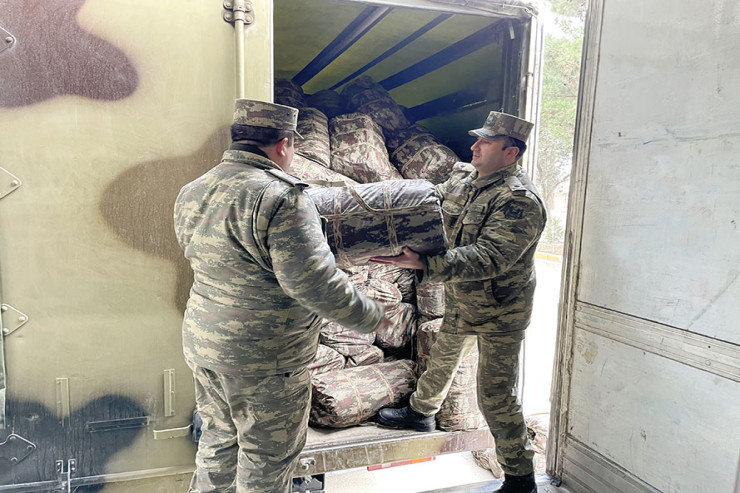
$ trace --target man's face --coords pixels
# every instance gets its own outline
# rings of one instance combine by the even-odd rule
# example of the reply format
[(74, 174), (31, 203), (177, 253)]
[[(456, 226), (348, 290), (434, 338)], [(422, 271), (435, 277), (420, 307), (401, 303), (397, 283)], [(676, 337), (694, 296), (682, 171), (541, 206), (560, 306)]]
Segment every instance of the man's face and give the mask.
[(506, 147), (507, 139), (502, 137), (495, 137), (492, 139), (486, 139), (479, 137), (471, 147), (473, 154), (471, 162), (478, 172), (479, 177), (485, 176), (512, 165), (516, 160), (518, 153), (518, 149), (514, 146)]

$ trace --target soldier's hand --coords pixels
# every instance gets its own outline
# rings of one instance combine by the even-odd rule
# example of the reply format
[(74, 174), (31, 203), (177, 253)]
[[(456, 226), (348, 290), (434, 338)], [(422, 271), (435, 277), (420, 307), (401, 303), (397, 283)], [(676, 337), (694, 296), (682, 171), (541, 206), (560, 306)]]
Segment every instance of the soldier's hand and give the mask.
[(424, 266), (419, 254), (408, 247), (404, 246), (402, 249), (402, 253), (396, 256), (379, 256), (370, 258), (370, 262), (393, 265), (401, 268), (423, 270)]

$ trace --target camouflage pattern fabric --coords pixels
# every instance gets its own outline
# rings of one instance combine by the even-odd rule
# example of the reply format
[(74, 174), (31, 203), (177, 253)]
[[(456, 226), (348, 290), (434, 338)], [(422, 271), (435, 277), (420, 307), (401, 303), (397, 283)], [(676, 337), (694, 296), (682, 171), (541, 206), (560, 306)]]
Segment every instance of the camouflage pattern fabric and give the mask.
[(369, 270), (370, 270), (368, 265), (361, 266), (354, 266), (344, 267), (343, 269), (348, 275), (350, 280), (354, 285), (359, 287), (364, 285), (368, 283), (369, 279)]
[(437, 184), (441, 183), (448, 179), (451, 171), (458, 159), (455, 153), (449, 148), (440, 143), (430, 134), (419, 134), (404, 142), (391, 154), (390, 159), (405, 179), (425, 179)]
[(300, 109), (305, 107), (306, 105), (304, 93), (300, 85), (286, 79), (279, 79), (274, 81), (274, 101), (276, 103)]
[[(534, 453), (535, 474), (546, 474), (546, 454), (550, 417), (549, 413), (544, 413), (525, 416), (525, 422)], [(495, 447), (487, 449), (475, 451), (473, 453), (476, 464), (482, 468), (490, 470), (495, 478), (503, 478), (504, 474), (498, 461)]]
[(362, 265), (375, 255), (396, 255), (401, 252), (401, 246), (406, 245), (421, 253), (436, 253), (445, 251), (447, 242), (444, 233), (438, 195), (432, 184), (423, 180), (398, 180), (344, 187), (333, 187), (310, 189), (309, 194), (316, 204), (322, 217), (328, 219), (327, 238), (340, 266)]
[[(253, 127), (259, 127), (283, 130), (288, 130), (296, 132), (297, 121), (299, 110), (294, 107), (256, 100), (244, 99), (236, 99), (234, 104), (233, 123)], [(300, 138), (300, 134), (296, 135)]]
[(369, 76), (361, 76), (345, 86), (340, 95), (347, 111), (364, 113), (372, 116), (374, 121), (382, 127), (385, 133), (391, 133), (409, 126), (410, 124), (402, 108), (395, 102), (386, 89), (376, 82)]
[(406, 346), (412, 339), (416, 332), (416, 306), (408, 303), (399, 303), (386, 312), (387, 317), (391, 320), (392, 324), (388, 327), (384, 329), (377, 329), (374, 344), (379, 347), (385, 350), (397, 350)]
[(477, 390), (477, 373), (479, 357), (477, 347), (474, 347), (472, 351), (462, 360), (453, 378), (447, 395), (436, 416), (438, 427), (446, 431), (455, 431), (479, 429), (485, 426), (486, 422), (479, 409)]
[[(304, 368), (295, 372), (269, 376), (249, 376), (222, 374), (191, 364), (195, 382), (195, 394), (197, 409), (203, 421), (196, 459), (196, 470), (189, 489), (191, 493), (211, 492), (270, 493), (289, 493), (299, 454), (305, 445), (310, 401), (310, 383), (308, 371)], [(241, 409), (239, 413), (232, 413), (232, 409)]]
[(321, 164), (295, 153), (291, 166), (291, 174), (305, 181), (310, 185), (313, 182), (323, 182), (335, 184), (341, 183), (348, 185), (358, 184), (355, 180), (327, 168)]
[(470, 164), (457, 163), (449, 180), (437, 186), (443, 198), (442, 205), (446, 231), (452, 247), (444, 254), (424, 257), (423, 280), (429, 282), (445, 282), (445, 312), (442, 330), (453, 333), (521, 333), (529, 324), (535, 285), (534, 256), (537, 242), (544, 228), (546, 217), (544, 206), (529, 178), (517, 164), (481, 178)]
[(390, 133), (386, 135), (386, 145), (389, 151), (394, 151), (405, 142), (420, 135), (425, 135), (433, 137), (430, 131), (424, 126), (417, 123), (396, 131), (397, 132)]
[(317, 108), (325, 114), (329, 119), (346, 112), (341, 101), (340, 95), (336, 92), (332, 90), (326, 89), (305, 97), (309, 106)]
[(429, 319), (435, 319), (443, 317), (445, 309), (445, 295), (443, 283), (436, 283), (427, 282), (415, 285), (416, 299), (416, 304), (419, 316)]
[(346, 367), (348, 368), (360, 366), (366, 366), (376, 364), (384, 361), (384, 351), (375, 345), (366, 347), (363, 351), (348, 358), (347, 357)]
[(319, 344), (315, 358), (307, 367), (311, 374), (316, 374), (344, 368), (346, 364), (345, 357), (334, 349), (322, 344)]
[(331, 152), (327, 117), (320, 110), (313, 108), (307, 107), (301, 109), (298, 116), (297, 129), (302, 139), (295, 139), (295, 153), (319, 163), (327, 168), (330, 167)]
[(416, 275), (414, 270), (400, 268), (389, 264), (384, 264), (370, 263), (368, 275), (369, 279), (376, 279), (385, 281), (394, 284), (399, 290), (402, 296), (401, 301), (408, 303), (415, 303), (415, 298), (416, 292), (415, 288), (416, 280)]
[(361, 183), (368, 183), (402, 179), (401, 175), (390, 162), (381, 129), (370, 116), (359, 113), (353, 113), (336, 116), (329, 121), (330, 144), (331, 150), (331, 169), (349, 177)]
[(331, 427), (344, 427), (356, 425), (373, 417), (380, 408), (399, 404), (415, 388), (416, 380), (413, 361), (407, 360), (398, 360), (366, 366), (362, 366), (316, 375), (312, 380), (312, 402), (309, 420), (312, 425)]
[(375, 278), (371, 278), (368, 276), (367, 282), (359, 289), (369, 297), (383, 304), (387, 308), (394, 308), (399, 306), (402, 300), (402, 296), (400, 291), (396, 285), (391, 282), (381, 279)]
[(330, 322), (321, 327), (319, 339), (320, 343), (333, 349), (347, 358), (352, 357), (365, 351), (368, 346), (372, 345), (375, 339), (375, 331), (368, 333), (363, 333), (348, 329), (334, 322)]
[[(456, 431), (482, 428), (486, 422), (478, 409), (476, 382), (476, 376), (478, 361), (478, 348), (474, 346), (462, 359), (453, 376), (447, 393), (439, 407), (436, 416), (438, 427), (446, 431)], [(417, 334), (417, 375), (422, 375), (427, 369), (431, 355), (431, 351), (438, 334), (442, 318), (420, 324)], [(439, 368), (440, 385), (446, 385), (447, 381), (442, 379), (444, 368)]]
[(321, 317), (361, 331), (372, 332), (383, 318), (383, 307), (356, 290), (342, 271), (337, 268), (325, 238), (318, 212), (299, 181), (283, 172), (269, 159), (249, 152), (230, 150), (225, 152), (221, 163), (199, 178), (183, 187), (176, 200), (174, 218), (177, 239), (194, 272), (194, 281), (183, 322), (183, 350), (187, 361), (218, 372), (264, 375), (295, 371), (308, 365), (314, 358), (318, 341), (318, 325)]

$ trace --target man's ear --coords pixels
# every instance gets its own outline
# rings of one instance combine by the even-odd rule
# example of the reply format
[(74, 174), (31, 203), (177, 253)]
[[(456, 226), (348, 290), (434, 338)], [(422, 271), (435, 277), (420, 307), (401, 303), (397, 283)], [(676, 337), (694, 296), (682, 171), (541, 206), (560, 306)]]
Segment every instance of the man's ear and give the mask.
[(287, 149), (289, 139), (286, 137), (277, 142), (276, 147), (276, 152), (279, 156), (283, 157), (287, 155), (286, 147)]
[(519, 154), (520, 150), (519, 148), (513, 145), (508, 147), (505, 150), (507, 157), (514, 160), (518, 159)]

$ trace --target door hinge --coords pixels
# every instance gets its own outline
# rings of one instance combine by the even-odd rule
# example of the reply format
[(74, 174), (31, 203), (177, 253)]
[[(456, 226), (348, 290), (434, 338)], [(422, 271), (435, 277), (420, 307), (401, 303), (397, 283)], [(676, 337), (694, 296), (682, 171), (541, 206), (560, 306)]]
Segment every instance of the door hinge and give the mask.
[[(8, 171), (1, 167), (0, 168), (0, 199), (1, 199), (18, 189), (22, 184), (21, 180), (17, 177)], [(0, 39), (0, 46), (5, 42)]]
[(175, 415), (175, 369), (168, 369), (164, 371), (164, 416), (170, 417)]
[(58, 475), (58, 480), (61, 485), (61, 489), (54, 490), (55, 492), (64, 493), (72, 493), (72, 476), (76, 471), (76, 459), (69, 459), (66, 464), (66, 470), (65, 467), (65, 462), (62, 460), (57, 460), (55, 464), (56, 466), (56, 471)]
[(253, 12), (254, 7), (251, 0), (225, 0), (223, 4), (224, 10), (223, 8), (222, 16), (225, 21), (231, 24), (235, 24), (236, 21), (242, 21), (246, 25), (252, 24), (255, 20)]
[(7, 336), (24, 325), (28, 322), (28, 316), (10, 305), (6, 304), (0, 304), (0, 321), (2, 321), (2, 332), (3, 336)]
[(0, 54), (7, 50), (13, 47), (17, 39), (8, 31), (0, 26)]
[(36, 445), (28, 440), (17, 434), (10, 434), (4, 442), (0, 443), (0, 458), (6, 459), (13, 466), (17, 464), (23, 460), (36, 450)]

